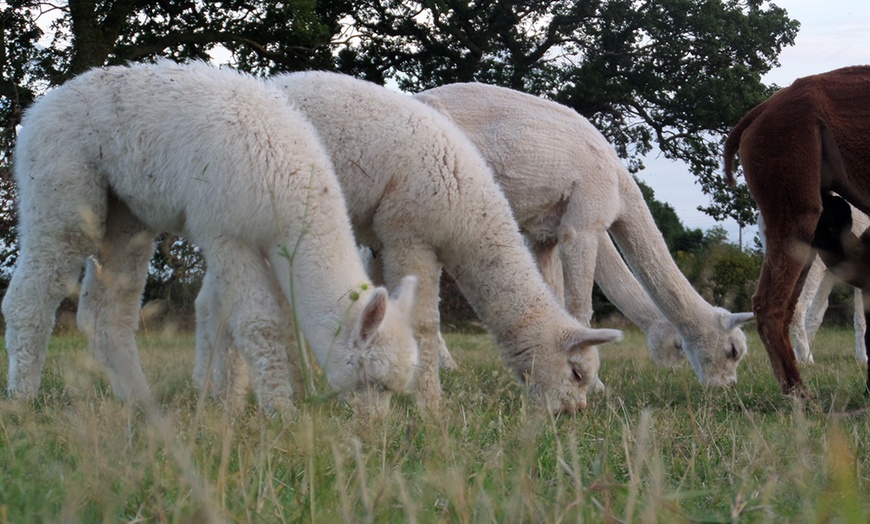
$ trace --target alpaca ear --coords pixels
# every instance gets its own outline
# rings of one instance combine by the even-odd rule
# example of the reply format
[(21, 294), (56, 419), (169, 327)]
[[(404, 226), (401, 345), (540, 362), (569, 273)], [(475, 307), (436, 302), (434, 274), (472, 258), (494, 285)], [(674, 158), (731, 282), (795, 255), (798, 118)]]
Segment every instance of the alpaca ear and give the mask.
[(605, 392), (606, 388), (605, 384), (601, 381), (600, 377), (596, 376), (592, 382), (589, 387), (589, 391), (592, 393), (598, 393)]
[(387, 292), (382, 288), (377, 288), (363, 310), (358, 322), (358, 335), (361, 341), (365, 343), (369, 341), (377, 332), (383, 322), (387, 308), (388, 298)]
[(562, 349), (567, 352), (575, 351), (587, 347), (600, 345), (612, 342), (621, 341), (623, 337), (622, 331), (610, 329), (595, 329), (583, 328), (585, 329), (574, 330), (568, 334), (562, 345)]
[(744, 312), (742, 313), (733, 313), (726, 319), (725, 326), (726, 330), (730, 330), (745, 323), (749, 322), (754, 320), (754, 314), (749, 312)]
[(416, 295), (417, 283), (417, 278), (411, 274), (403, 278), (396, 294), (396, 304), (400, 311), (407, 315), (411, 314), (414, 304)]

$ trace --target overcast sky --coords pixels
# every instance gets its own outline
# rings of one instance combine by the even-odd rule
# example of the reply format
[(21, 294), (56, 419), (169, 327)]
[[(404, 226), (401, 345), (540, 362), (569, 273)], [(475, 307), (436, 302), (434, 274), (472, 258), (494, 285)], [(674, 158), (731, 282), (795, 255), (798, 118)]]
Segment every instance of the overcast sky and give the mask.
[[(786, 10), (790, 18), (799, 20), (801, 26), (794, 45), (784, 49), (780, 56), (781, 67), (775, 69), (763, 78), (763, 82), (786, 86), (797, 78), (850, 65), (870, 64), (870, 0), (780, 0), (775, 3)], [(696, 209), (698, 205), (709, 205), (709, 198), (701, 193), (700, 188), (684, 163), (671, 161), (658, 157), (653, 153), (645, 160), (646, 168), (638, 174), (639, 178), (652, 187), (658, 200), (671, 204), (687, 228), (700, 228), (705, 230), (717, 224), (712, 218)], [(731, 239), (736, 242), (739, 229), (733, 220), (717, 223), (726, 228)], [(754, 226), (750, 231), (744, 231), (744, 245), (750, 244), (757, 230)]]

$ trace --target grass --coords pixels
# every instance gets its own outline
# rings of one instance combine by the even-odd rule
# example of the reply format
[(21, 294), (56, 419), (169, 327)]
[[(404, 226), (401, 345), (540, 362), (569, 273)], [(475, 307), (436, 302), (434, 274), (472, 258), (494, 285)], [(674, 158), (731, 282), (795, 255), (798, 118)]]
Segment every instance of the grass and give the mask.
[[(870, 510), (869, 400), (862, 395), (865, 367), (854, 362), (851, 331), (825, 328), (815, 340), (816, 365), (801, 368), (814, 401), (806, 403), (781, 396), (757, 336), (749, 332), (751, 353), (741, 365), (737, 389), (703, 391), (688, 366), (674, 370), (657, 369), (648, 358), (642, 333), (627, 330), (625, 342), (602, 348), (602, 378), (609, 388), (582, 413), (552, 418), (526, 407), (523, 393), (500, 363), (488, 335), (446, 334), (460, 369), (442, 374), (446, 402), (441, 418), (420, 416), (410, 398), (395, 398), (393, 412), (382, 421), (360, 421), (336, 398), (299, 404), (299, 413), (284, 418), (264, 416), (252, 404), (247, 411), (230, 418), (215, 401), (199, 402), (191, 384), (194, 340), (188, 333), (167, 338), (147, 333), (139, 337), (144, 368), (166, 418), (158, 423), (114, 399), (83, 338), (74, 334), (53, 337), (39, 398), (31, 403), (0, 400), (0, 522), (202, 522), (217, 518), (232, 522), (790, 522), (867, 522)], [(7, 362), (3, 357), (0, 372), (5, 378)]]

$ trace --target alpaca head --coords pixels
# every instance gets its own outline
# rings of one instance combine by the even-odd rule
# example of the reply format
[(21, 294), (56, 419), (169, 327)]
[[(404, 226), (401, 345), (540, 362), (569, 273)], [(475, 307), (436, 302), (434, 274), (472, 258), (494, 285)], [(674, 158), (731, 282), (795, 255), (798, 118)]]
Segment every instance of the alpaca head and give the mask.
[(600, 364), (597, 345), (622, 340), (621, 331), (609, 329), (592, 329), (580, 326), (556, 330), (553, 334), (539, 333), (540, 337), (530, 340), (522, 349), (506, 359), (507, 364), (527, 388), (532, 401), (555, 413), (580, 411), (586, 408), (588, 393), (603, 390), (604, 386), (598, 377), (598, 372)]
[(754, 316), (750, 313), (733, 313), (721, 308), (713, 308), (715, 329), (702, 332), (695, 336), (687, 336), (683, 341), (683, 349), (699, 380), (704, 386), (731, 386), (737, 382), (737, 366), (739, 362), (748, 352), (746, 338), (740, 327), (743, 323), (753, 320)]
[(381, 414), (387, 409), (392, 392), (405, 392), (412, 386), (419, 360), (418, 348), (410, 322), (416, 289), (416, 277), (410, 276), (404, 278), (395, 298), (389, 298), (384, 288), (376, 288), (367, 299), (350, 332), (349, 349), (344, 355), (334, 352), (326, 374), (331, 387), (350, 393), (350, 400), (357, 411), (373, 411)]
[(658, 365), (663, 367), (672, 368), (684, 363), (686, 360), (686, 356), (683, 350), (681, 338), (672, 324), (666, 320), (662, 319), (653, 323), (650, 327), (646, 329), (646, 334), (649, 352), (654, 362)]

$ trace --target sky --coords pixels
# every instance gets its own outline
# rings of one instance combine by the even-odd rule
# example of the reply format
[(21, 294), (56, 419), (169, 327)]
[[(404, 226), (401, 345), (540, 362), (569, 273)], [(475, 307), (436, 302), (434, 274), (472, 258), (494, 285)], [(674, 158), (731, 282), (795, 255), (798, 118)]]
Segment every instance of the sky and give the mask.
[[(788, 86), (797, 78), (850, 65), (870, 65), (870, 0), (777, 0), (773, 2), (787, 11), (790, 18), (798, 20), (801, 25), (794, 45), (784, 49), (778, 58), (781, 66), (771, 71), (761, 79), (766, 83), (775, 83), (782, 87)], [(733, 220), (717, 222), (709, 216), (697, 210), (698, 205), (709, 205), (709, 197), (703, 194), (686, 164), (665, 159), (653, 151), (644, 161), (646, 168), (638, 174), (638, 178), (654, 189), (656, 200), (668, 203), (674, 208), (685, 227), (692, 229), (699, 228), (705, 230), (719, 224), (728, 231), (730, 240), (737, 242), (739, 228)], [(743, 243), (752, 247), (757, 230), (754, 226), (743, 232)]]

